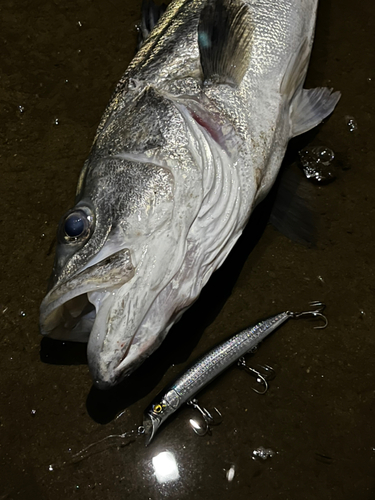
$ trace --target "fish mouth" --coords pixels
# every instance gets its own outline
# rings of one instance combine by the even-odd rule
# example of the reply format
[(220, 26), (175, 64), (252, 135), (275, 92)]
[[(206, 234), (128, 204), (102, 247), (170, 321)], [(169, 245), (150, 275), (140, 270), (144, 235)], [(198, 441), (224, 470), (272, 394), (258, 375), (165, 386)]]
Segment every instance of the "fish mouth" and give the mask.
[[(139, 262), (139, 257), (134, 257), (138, 265), (133, 267), (129, 249), (125, 248), (101, 260), (97, 256), (81, 271), (68, 279), (56, 284), (41, 303), (40, 328), (42, 334), (58, 340), (87, 342), (87, 355), (89, 370), (95, 386), (101, 390), (109, 389), (131, 374), (160, 344), (175, 320), (173, 293), (179, 292), (168, 275), (156, 272), (158, 279), (152, 283), (152, 278), (147, 274), (150, 269), (158, 271), (159, 267)], [(166, 260), (170, 260), (170, 254), (160, 250)], [(144, 251), (145, 255), (155, 254), (150, 251)], [(159, 262), (157, 254), (154, 262)]]
[(53, 287), (43, 300), (40, 310), (40, 329), (42, 334), (51, 338), (68, 341), (87, 342), (94, 324), (97, 318), (98, 312), (104, 302), (113, 302), (117, 291), (134, 276), (135, 269), (132, 263), (129, 249), (125, 248), (92, 265), (87, 266), (83, 270)]

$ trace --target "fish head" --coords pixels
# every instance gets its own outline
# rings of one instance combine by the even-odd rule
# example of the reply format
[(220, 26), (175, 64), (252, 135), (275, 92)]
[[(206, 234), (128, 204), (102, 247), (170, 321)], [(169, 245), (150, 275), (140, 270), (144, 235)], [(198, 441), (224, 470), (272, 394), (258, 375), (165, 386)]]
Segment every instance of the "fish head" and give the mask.
[[(132, 371), (160, 344), (159, 333), (165, 330), (167, 316), (162, 314), (155, 318), (155, 334), (150, 336), (145, 332), (152, 331), (151, 317), (147, 317), (150, 308), (173, 275), (175, 262), (176, 228), (172, 223), (174, 204), (174, 179), (169, 169), (163, 166), (116, 158), (99, 158), (86, 164), (79, 185), (77, 204), (62, 217), (58, 229), (56, 255), (51, 282), (51, 287), (41, 305), (40, 316), (41, 333), (55, 339), (88, 342), (88, 363), (94, 381), (99, 388), (111, 387)], [(146, 321), (147, 325), (142, 329), (142, 324)]]

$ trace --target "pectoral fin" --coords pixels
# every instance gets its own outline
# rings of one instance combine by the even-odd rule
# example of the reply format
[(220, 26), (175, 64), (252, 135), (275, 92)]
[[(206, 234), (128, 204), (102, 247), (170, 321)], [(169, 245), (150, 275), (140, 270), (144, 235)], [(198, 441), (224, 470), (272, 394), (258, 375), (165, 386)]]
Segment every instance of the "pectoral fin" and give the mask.
[(253, 30), (249, 8), (245, 3), (228, 0), (209, 1), (202, 11), (200, 17), (198, 31), (198, 41), (200, 58), (204, 81), (212, 80), (216, 83), (224, 83), (235, 86), (240, 84), (248, 67), (252, 40)]

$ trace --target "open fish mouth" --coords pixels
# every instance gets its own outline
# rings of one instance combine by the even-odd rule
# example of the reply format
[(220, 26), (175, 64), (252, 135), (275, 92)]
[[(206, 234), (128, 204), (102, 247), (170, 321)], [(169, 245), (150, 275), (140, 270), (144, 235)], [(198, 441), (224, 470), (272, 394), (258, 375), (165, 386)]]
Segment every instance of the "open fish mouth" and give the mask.
[[(175, 296), (178, 291), (171, 281), (168, 271), (160, 274), (157, 267), (138, 262), (137, 256), (133, 256), (139, 265), (133, 266), (129, 249), (123, 249), (99, 261), (97, 255), (82, 271), (55, 285), (42, 302), (40, 320), (42, 334), (58, 340), (87, 342), (87, 354), (89, 369), (95, 386), (100, 389), (109, 389), (135, 370), (160, 344), (175, 320)], [(171, 255), (162, 248), (158, 250), (169, 263)], [(147, 274), (150, 269), (155, 269), (155, 276)], [(156, 262), (161, 260), (159, 256), (154, 256)], [(148, 257), (155, 252), (145, 252)]]
[(87, 342), (98, 313), (104, 302), (113, 303), (117, 291), (120, 287), (133, 278), (135, 271), (128, 249), (123, 249), (84, 269), (69, 279), (54, 286), (46, 296), (41, 305), (40, 325), (42, 334), (55, 339), (70, 341)]

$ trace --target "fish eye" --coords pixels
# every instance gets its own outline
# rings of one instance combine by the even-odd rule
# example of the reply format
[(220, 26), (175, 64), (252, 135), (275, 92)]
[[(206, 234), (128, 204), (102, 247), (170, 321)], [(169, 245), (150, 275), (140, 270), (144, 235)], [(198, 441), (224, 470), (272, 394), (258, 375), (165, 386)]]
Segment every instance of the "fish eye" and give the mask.
[(67, 242), (74, 242), (81, 241), (89, 236), (90, 232), (93, 222), (93, 217), (91, 211), (87, 210), (79, 209), (74, 209), (68, 213), (62, 223), (62, 235), (66, 243)]
[(68, 216), (65, 220), (64, 227), (65, 234), (69, 237), (79, 237), (83, 233), (86, 228), (87, 222), (86, 215), (81, 212), (74, 212)]

